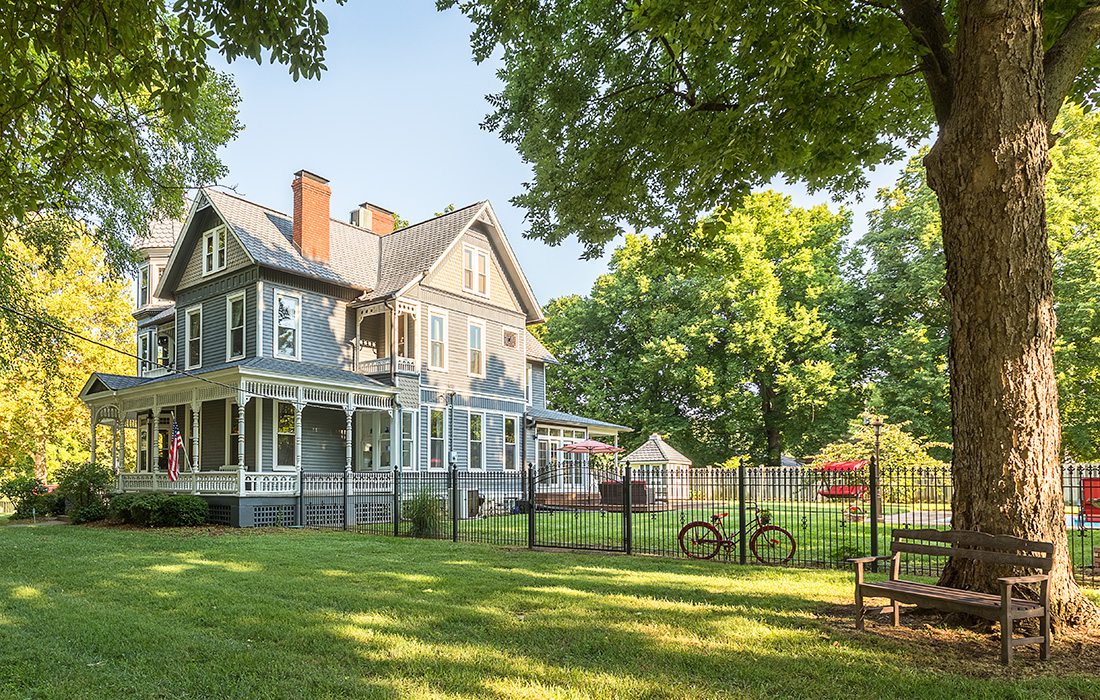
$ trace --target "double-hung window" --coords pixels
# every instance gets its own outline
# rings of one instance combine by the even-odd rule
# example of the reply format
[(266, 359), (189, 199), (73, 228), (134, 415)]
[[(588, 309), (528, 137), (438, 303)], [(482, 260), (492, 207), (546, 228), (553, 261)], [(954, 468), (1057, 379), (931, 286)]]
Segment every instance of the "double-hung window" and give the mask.
[(469, 413), (469, 463), (468, 468), (472, 470), (479, 470), (485, 468), (485, 460), (484, 425), (485, 419), (484, 414), (478, 413)]
[(402, 468), (407, 470), (416, 471), (416, 452), (415, 448), (416, 440), (416, 422), (417, 414), (410, 411), (402, 412)]
[(526, 368), (525, 385), (525, 399), (527, 405), (531, 405), (532, 401), (533, 368), (531, 364), (527, 364)]
[(207, 231), (203, 234), (202, 261), (202, 270), (204, 276), (222, 270), (226, 267), (227, 253), (227, 229), (223, 224)]
[(186, 313), (186, 333), (187, 369), (199, 368), (202, 363), (202, 305), (189, 309)]
[(504, 469), (511, 470), (517, 469), (517, 451), (518, 419), (513, 416), (505, 416), (503, 420), (503, 453)]
[(445, 450), (445, 422), (443, 409), (433, 409), (429, 409), (429, 469), (443, 469), (447, 466)]
[(301, 299), (300, 295), (288, 292), (275, 291), (275, 341), (274, 356), (286, 359), (300, 359), (301, 335)]
[(149, 303), (150, 285), (150, 267), (147, 262), (138, 267), (137, 290), (137, 297), (136, 304), (138, 308), (144, 307)]
[(489, 296), (489, 254), (486, 250), (472, 246), (464, 246), (463, 253), (463, 290), (482, 296)]
[(243, 357), (245, 353), (245, 296), (242, 291), (227, 297), (226, 317), (227, 337), (226, 355), (228, 360), (234, 360)]
[(143, 375), (149, 371), (153, 366), (151, 359), (152, 357), (152, 349), (150, 345), (151, 334), (143, 330), (138, 337), (138, 355), (140, 359), (139, 364), (139, 374)]
[(276, 468), (295, 468), (296, 442), (295, 417), (295, 409), (293, 404), (279, 401), (276, 406)]
[(471, 377), (485, 377), (485, 358), (484, 347), (485, 325), (483, 321), (471, 319), (468, 322), (468, 372)]
[(447, 367), (447, 317), (444, 312), (436, 311), (431, 311), (429, 315), (429, 365), (431, 369), (446, 371)]

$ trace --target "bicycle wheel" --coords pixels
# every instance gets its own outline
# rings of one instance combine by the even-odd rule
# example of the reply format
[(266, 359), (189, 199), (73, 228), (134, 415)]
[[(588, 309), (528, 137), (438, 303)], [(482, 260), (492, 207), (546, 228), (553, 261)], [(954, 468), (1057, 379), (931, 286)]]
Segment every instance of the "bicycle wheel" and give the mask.
[(788, 563), (793, 557), (796, 550), (796, 543), (794, 537), (786, 530), (776, 525), (769, 525), (761, 528), (754, 533), (749, 543), (749, 547), (756, 559), (760, 562), (767, 565), (776, 565)]
[(711, 524), (701, 521), (697, 521), (686, 524), (681, 530), (678, 535), (679, 546), (687, 557), (698, 559), (712, 559), (718, 552), (724, 539), (717, 529)]

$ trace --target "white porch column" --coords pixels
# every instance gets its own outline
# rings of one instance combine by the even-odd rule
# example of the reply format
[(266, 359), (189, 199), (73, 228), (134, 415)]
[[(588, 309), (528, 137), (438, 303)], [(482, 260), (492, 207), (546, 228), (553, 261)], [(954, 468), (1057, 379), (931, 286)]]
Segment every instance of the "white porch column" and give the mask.
[(391, 468), (399, 469), (402, 450), (402, 437), (401, 408), (396, 399), (392, 403), (390, 415), (391, 426), (390, 427), (390, 461)]
[(97, 423), (96, 416), (96, 410), (93, 406), (90, 410), (90, 461), (95, 464), (97, 455), (96, 432)]
[(200, 471), (200, 444), (199, 440), (200, 418), (200, 408), (201, 404), (198, 401), (191, 404), (192, 419), (191, 434), (192, 451), (191, 458), (191, 467), (194, 472)]
[(238, 474), (238, 495), (243, 496), (245, 493), (245, 427), (246, 425), (245, 414), (246, 405), (250, 397), (244, 391), (239, 391), (237, 403), (238, 407), (237, 415), (238, 431), (238, 462), (237, 466)]
[(302, 469), (302, 414), (304, 409), (304, 405), (301, 399), (301, 393), (299, 389), (299, 399), (294, 403), (295, 419), (295, 438), (294, 465), (300, 479)]
[(346, 434), (345, 438), (346, 464), (346, 472), (352, 472), (353, 450), (353, 421), (355, 410), (349, 398), (349, 402), (345, 408), (346, 420)]
[(111, 460), (111, 465), (112, 471), (116, 474), (120, 473), (119, 446), (119, 423), (120, 419), (117, 415), (112, 427)]

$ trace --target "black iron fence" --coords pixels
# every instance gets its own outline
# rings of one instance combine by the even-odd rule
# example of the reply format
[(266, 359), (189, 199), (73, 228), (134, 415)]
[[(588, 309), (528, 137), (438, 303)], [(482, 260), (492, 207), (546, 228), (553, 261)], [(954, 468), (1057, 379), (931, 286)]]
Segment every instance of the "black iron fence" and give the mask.
[[(550, 547), (707, 559), (735, 563), (761, 563), (820, 568), (844, 566), (847, 558), (888, 552), (893, 528), (950, 528), (952, 486), (950, 470), (928, 466), (873, 471), (863, 464), (816, 469), (808, 467), (743, 467), (736, 469), (704, 469), (639, 466), (603, 469), (578, 461), (512, 471), (383, 472), (303, 475), (300, 509), (304, 526), (469, 541), (505, 546)], [(1070, 552), (1078, 578), (1089, 586), (1100, 583), (1097, 534), (1100, 530), (1100, 464), (1067, 464), (1063, 468), (1064, 509)], [(936, 576), (944, 562), (925, 556), (910, 556), (901, 563), (906, 574)]]

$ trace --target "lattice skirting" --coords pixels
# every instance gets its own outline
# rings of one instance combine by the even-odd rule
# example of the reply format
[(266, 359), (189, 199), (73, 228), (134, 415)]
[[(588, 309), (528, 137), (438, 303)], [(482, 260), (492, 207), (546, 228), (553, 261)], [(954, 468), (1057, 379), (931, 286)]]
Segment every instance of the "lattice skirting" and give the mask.
[(232, 507), (227, 504), (215, 503), (209, 505), (209, 510), (208, 519), (210, 523), (227, 526), (232, 526)]
[(295, 508), (291, 505), (277, 504), (279, 505), (256, 505), (252, 507), (252, 522), (254, 527), (275, 527), (279, 526), (284, 527), (295, 525)]

